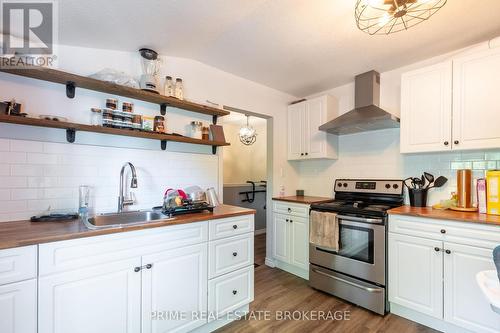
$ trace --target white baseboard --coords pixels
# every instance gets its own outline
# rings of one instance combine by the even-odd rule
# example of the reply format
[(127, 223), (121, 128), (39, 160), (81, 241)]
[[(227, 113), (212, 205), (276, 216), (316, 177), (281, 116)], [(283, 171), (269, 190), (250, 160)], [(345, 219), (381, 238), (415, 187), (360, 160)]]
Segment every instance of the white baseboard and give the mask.
[(265, 261), (265, 265), (272, 268), (276, 267), (275, 264), (274, 260), (270, 258), (267, 258), (266, 256)]
[(287, 263), (282, 262), (278, 260), (275, 260), (275, 267), (276, 267), (283, 270), (300, 277), (306, 280), (309, 280), (309, 270), (305, 270), (303, 269)]
[(264, 229), (259, 229), (254, 231), (254, 235), (256, 236), (257, 235), (265, 234), (266, 232), (266, 228), (262, 228)]

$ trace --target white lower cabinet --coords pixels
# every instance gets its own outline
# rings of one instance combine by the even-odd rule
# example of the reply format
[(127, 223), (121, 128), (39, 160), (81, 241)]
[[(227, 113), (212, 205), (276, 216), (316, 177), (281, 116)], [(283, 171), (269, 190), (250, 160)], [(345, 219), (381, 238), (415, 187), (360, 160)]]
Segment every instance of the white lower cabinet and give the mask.
[(272, 252), (273, 258), (277, 267), (299, 276), (308, 280), (309, 260), (309, 205), (290, 203), (275, 201), (274, 206), (272, 233), (273, 240), (272, 245)]
[[(389, 220), (388, 277), (389, 300), (391, 304), (391, 312), (445, 332), (500, 333), (500, 316), (491, 309), (489, 304), (476, 283), (476, 274), (481, 271), (495, 269), (492, 256), (493, 247), (500, 242), (500, 227), (477, 225), (464, 222), (455, 222), (395, 216), (391, 215)], [(408, 234), (418, 234), (418, 238)]]
[[(208, 252), (206, 243), (166, 251), (145, 256), (142, 259), (143, 265), (151, 265), (150, 268), (143, 269), (142, 280), (142, 333), (188, 332), (206, 323), (206, 317), (198, 315), (207, 311), (207, 260)], [(185, 318), (181, 318), (181, 314), (185, 315)]]
[(500, 315), (493, 313), (489, 305), (476, 282), (476, 274), (480, 271), (496, 269), (492, 260), (492, 253), (491, 249), (487, 249), (445, 242), (443, 247), (451, 253), (444, 255), (444, 317), (446, 321), (468, 329), (474, 332), (500, 332)]
[(36, 301), (37, 297), (37, 283), (36, 279), (33, 279), (25, 281), (12, 283), (0, 286), (0, 332), (5, 333), (37, 333), (37, 305)]
[[(403, 235), (389, 234), (389, 258), (388, 260), (390, 269), (389, 280), (389, 301), (414, 309), (420, 312), (440, 319), (443, 315), (442, 273), (443, 274), (442, 242)], [(436, 247), (439, 251), (435, 251)]]
[(135, 271), (133, 267), (139, 267), (141, 263), (140, 257), (132, 259), (109, 263), (42, 277), (39, 278), (39, 298), (38, 303), (39, 333), (79, 333), (141, 332), (141, 273)]

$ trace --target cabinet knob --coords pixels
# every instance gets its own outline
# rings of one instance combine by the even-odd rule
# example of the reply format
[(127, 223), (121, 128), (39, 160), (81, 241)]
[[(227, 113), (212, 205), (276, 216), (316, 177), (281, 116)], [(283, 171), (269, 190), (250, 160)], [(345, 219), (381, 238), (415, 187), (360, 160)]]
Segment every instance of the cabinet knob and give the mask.
[(151, 264), (147, 264), (146, 267), (147, 269), (151, 269), (153, 265)]
[(439, 247), (435, 247), (434, 249), (437, 253), (438, 251), (439, 253), (440, 249)]
[(309, 153), (305, 153), (306, 157), (308, 154)]
[(459, 143), (458, 139), (457, 141), (456, 139), (454, 142), (455, 145), (458, 145)]
[(237, 290), (233, 290), (232, 292), (234, 296), (235, 295), (237, 294)]
[(301, 153), (301, 156), (304, 156), (304, 153)]
[(289, 222), (289, 219), (286, 219), (286, 222)]
[(233, 225), (233, 229), (237, 229), (239, 227), (237, 225)]
[(451, 251), (449, 250), (445, 250), (446, 254), (451, 254)]
[(445, 235), (446, 231), (445, 229), (441, 229), (440, 231), (443, 235), (444, 233)]
[(291, 208), (289, 208), (286, 210), (290, 213), (291, 212)]
[(444, 145), (447, 146), (449, 145), (449, 142), (448, 141), (444, 141)]
[(292, 221), (294, 220), (290, 220), (290, 223), (294, 222)]
[(237, 256), (237, 252), (233, 252), (232, 254), (235, 258)]
[(135, 267), (134, 270), (134, 272), (138, 272), (142, 269), (139, 267)]

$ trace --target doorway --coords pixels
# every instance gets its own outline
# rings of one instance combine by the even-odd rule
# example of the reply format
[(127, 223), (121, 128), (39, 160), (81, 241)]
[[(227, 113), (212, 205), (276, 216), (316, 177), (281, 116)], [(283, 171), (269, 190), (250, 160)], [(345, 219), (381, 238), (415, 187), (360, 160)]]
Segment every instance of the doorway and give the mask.
[[(269, 167), (268, 158), (269, 154), (268, 147), (268, 123), (271, 119), (238, 109), (230, 108), (231, 115), (223, 117), (225, 137), (232, 144), (224, 148), (223, 155), (223, 203), (252, 209), (256, 210), (255, 219), (255, 225), (254, 258), (256, 266), (265, 265), (266, 247), (267, 202), (271, 192), (268, 174)], [(241, 134), (252, 134), (247, 130), (254, 130), (256, 135), (245, 137)]]

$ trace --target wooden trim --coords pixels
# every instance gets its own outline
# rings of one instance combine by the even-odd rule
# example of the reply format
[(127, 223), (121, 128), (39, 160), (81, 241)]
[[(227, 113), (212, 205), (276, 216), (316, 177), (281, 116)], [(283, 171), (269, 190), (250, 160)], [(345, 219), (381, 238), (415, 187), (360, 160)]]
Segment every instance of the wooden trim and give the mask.
[(138, 89), (112, 83), (49, 68), (35, 66), (27, 68), (18, 68), (0, 67), (0, 72), (2, 72), (45, 81), (62, 84), (66, 86), (69, 82), (77, 88), (82, 88), (109, 94), (121, 96), (152, 103), (178, 108), (197, 113), (215, 116), (225, 116), (230, 114), (230, 112), (216, 108), (188, 101), (177, 99), (173, 97), (169, 97)]
[(128, 129), (122, 129), (99, 126), (95, 126), (83, 124), (42, 119), (14, 116), (0, 115), (0, 123), (6, 123), (31, 126), (50, 128), (67, 129), (77, 131), (81, 131), (105, 134), (134, 137), (164, 141), (187, 143), (214, 146), (229, 146), (231, 143), (206, 140), (204, 140), (169, 134), (165, 134)]

